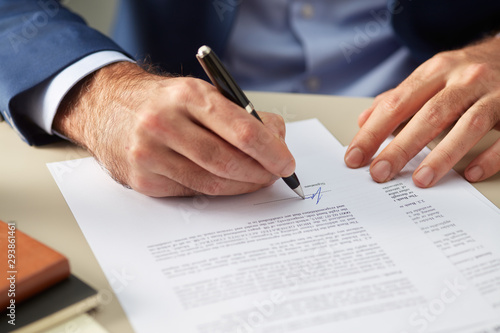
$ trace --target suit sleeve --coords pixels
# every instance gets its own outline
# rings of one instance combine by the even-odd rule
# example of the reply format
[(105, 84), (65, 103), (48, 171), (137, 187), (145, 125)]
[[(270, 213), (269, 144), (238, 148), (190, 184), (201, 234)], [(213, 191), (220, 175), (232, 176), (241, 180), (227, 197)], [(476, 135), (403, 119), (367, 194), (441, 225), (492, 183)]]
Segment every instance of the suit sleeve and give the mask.
[(24, 115), (20, 101), (37, 85), (49, 79), (71, 64), (88, 55), (99, 51), (108, 50), (118, 51), (127, 54), (119, 46), (110, 39), (97, 31), (87, 26), (84, 20), (59, 4), (57, 0), (0, 0), (0, 112), (4, 118), (21, 137), (25, 141), (32, 145), (40, 145), (57, 140), (56, 136), (51, 136), (37, 126)]

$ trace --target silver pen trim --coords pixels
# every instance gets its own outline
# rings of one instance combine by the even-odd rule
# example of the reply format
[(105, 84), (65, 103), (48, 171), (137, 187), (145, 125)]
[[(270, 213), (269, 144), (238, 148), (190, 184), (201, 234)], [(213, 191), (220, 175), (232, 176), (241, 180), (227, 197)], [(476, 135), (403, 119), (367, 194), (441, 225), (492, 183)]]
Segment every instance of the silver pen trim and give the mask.
[(211, 48), (205, 45), (203, 46), (202, 46), (198, 49), (198, 53), (197, 56), (201, 58), (203, 58), (211, 52)]
[(248, 113), (252, 113), (255, 110), (253, 105), (251, 104), (253, 103), (249, 103), (245, 108), (245, 109)]

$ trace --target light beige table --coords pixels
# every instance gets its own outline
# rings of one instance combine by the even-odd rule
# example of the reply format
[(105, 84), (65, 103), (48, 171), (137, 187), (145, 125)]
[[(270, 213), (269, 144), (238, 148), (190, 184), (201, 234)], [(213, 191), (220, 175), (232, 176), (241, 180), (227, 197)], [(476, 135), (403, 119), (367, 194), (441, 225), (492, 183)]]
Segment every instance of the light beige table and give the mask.
[[(105, 291), (105, 295), (111, 295), (111, 289), (105, 277), (66, 203), (47, 168), (45, 163), (50, 162), (87, 157), (88, 153), (68, 143), (60, 143), (38, 148), (27, 146), (4, 121), (0, 126), (0, 150), (1, 154), (0, 173), (0, 219), (6, 221), (15, 221), (19, 230), (23, 231), (58, 250), (69, 258), (72, 272), (98, 290)], [(357, 115), (371, 104), (371, 99), (359, 98), (342, 98), (329, 96), (263, 93), (249, 93), (249, 97), (257, 109), (281, 114), (289, 122), (316, 117), (337, 137), (342, 144), (347, 145), (357, 131)], [(133, 332), (116, 298), (112, 297), (111, 301), (99, 308), (94, 317), (111, 332)], [(498, 207), (500, 207), (500, 173), (490, 179), (474, 186)], [(456, 170), (461, 172), (479, 149), (475, 149), (457, 165)], [(491, 133), (478, 145), (485, 145), (499, 137), (499, 133)]]

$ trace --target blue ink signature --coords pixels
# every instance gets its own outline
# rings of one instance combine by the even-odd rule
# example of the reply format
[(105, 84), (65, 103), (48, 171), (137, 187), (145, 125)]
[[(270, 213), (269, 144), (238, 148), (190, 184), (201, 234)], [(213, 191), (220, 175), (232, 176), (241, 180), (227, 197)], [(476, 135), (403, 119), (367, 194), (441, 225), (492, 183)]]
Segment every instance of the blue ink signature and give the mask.
[(310, 199), (314, 200), (315, 197), (316, 199), (316, 203), (317, 205), (322, 197), (322, 192), (321, 194), (322, 189), (320, 186), (317, 191), (312, 195), (311, 195)]

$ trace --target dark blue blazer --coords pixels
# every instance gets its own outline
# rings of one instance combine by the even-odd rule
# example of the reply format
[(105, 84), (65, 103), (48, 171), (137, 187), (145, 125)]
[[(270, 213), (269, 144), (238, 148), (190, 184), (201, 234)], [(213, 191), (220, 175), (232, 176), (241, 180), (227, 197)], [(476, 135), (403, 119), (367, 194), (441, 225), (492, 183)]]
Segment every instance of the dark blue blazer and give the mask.
[[(204, 76), (194, 56), (199, 46), (206, 44), (222, 54), (241, 0), (122, 0), (119, 5), (114, 34), (114, 41), (87, 26), (81, 18), (60, 6), (56, 0), (0, 0), (0, 113), (21, 135), (28, 144), (43, 144), (56, 139), (46, 134), (23, 115), (22, 105), (23, 97), (39, 84), (52, 77), (67, 66), (92, 53), (102, 50), (115, 50), (123, 52), (139, 60), (144, 59), (160, 66), (166, 71), (185, 75)], [(389, 6), (393, 9), (392, 24), (399, 41), (409, 47), (416, 59), (423, 61), (439, 51), (460, 47), (491, 32), (500, 30), (500, 0), (391, 0)]]

